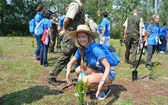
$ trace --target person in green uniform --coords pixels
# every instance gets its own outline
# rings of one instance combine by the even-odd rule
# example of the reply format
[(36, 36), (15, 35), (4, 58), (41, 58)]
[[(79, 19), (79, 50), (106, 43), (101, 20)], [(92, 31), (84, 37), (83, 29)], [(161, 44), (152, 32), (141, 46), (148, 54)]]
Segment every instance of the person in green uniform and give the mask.
[(72, 1), (69, 5), (67, 9), (67, 11), (64, 21), (63, 25), (63, 29), (59, 34), (61, 38), (64, 34), (64, 45), (63, 49), (62, 54), (55, 63), (54, 67), (49, 71), (49, 76), (48, 74), (47, 79), (48, 83), (54, 86), (56, 86), (60, 85), (60, 82), (57, 81), (56, 78), (58, 75), (67, 64), (70, 60), (71, 56), (74, 54), (77, 49), (77, 48), (74, 43), (74, 39), (71, 37), (69, 35), (67, 31), (74, 31), (76, 30), (78, 25), (83, 24), (84, 24), (84, 12), (82, 8), (82, 4), (85, 3), (86, 0), (74, 0), (76, 1)]

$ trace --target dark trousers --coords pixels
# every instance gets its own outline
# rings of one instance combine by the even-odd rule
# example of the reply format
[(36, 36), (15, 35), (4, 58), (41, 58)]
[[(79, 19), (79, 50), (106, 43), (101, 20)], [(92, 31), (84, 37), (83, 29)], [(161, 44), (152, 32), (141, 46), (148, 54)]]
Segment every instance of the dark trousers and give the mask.
[(74, 44), (74, 40), (67, 34), (65, 34), (64, 37), (64, 45), (62, 54), (55, 63), (54, 68), (53, 66), (52, 70), (50, 70), (49, 74), (49, 78), (56, 78), (57, 76), (68, 63), (69, 62), (72, 55), (76, 52), (77, 48)]
[(52, 29), (52, 39), (53, 43), (50, 43), (49, 46), (49, 52), (54, 52), (54, 48), (56, 41), (56, 36), (58, 36), (57, 33), (58, 35), (58, 31), (56, 29)]
[(140, 39), (137, 39), (127, 36), (126, 43), (125, 42), (126, 48), (125, 57), (125, 61), (129, 61), (130, 54), (130, 50), (132, 47), (132, 56), (130, 62), (131, 64), (135, 64), (137, 51), (138, 47), (138, 40)]
[(47, 58), (49, 57), (47, 57), (49, 45), (45, 45), (42, 41), (41, 45), (40, 56), (40, 63), (41, 65), (45, 65), (48, 64)]
[(163, 43), (159, 45), (159, 51), (165, 51), (166, 47), (166, 37), (162, 37), (161, 35), (160, 40), (160, 41)]
[(146, 65), (150, 65), (151, 64), (151, 60), (154, 53), (157, 48), (157, 45), (148, 45), (147, 47), (148, 51), (147, 49), (148, 52), (146, 61)]

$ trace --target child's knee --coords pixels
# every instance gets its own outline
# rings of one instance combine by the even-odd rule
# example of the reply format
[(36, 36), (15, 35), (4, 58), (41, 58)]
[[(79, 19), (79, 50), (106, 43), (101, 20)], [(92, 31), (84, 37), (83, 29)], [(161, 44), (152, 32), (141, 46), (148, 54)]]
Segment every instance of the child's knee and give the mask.
[(80, 67), (79, 65), (75, 70), (76, 75), (79, 76), (80, 72), (81, 72)]

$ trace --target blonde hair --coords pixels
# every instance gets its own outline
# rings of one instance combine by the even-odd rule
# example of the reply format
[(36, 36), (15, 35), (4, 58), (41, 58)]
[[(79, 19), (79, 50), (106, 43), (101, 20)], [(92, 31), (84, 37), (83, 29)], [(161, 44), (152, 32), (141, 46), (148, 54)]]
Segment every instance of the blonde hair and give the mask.
[(156, 23), (155, 20), (156, 17), (160, 15), (157, 14), (154, 14), (153, 16), (152, 14), (151, 25), (154, 25)]

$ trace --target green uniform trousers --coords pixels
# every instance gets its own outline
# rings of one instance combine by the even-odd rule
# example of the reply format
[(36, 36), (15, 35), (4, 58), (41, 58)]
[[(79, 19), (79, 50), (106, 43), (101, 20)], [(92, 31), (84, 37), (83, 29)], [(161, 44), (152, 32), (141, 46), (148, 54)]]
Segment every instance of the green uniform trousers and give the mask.
[(134, 38), (127, 36), (126, 43), (125, 42), (126, 48), (125, 57), (125, 61), (129, 61), (130, 53), (131, 47), (132, 49), (132, 57), (130, 61), (131, 64), (135, 64), (136, 62), (136, 58), (138, 46), (139, 40), (138, 38)]
[(61, 50), (61, 41), (63, 39), (58, 36), (60, 35), (56, 35), (56, 49), (60, 48)]
[(54, 52), (54, 48), (56, 41), (56, 36), (58, 36), (58, 30), (54, 29), (52, 29), (52, 39), (53, 43), (50, 42), (49, 46), (49, 50), (47, 51), (51, 52)]
[(49, 74), (49, 78), (56, 78), (57, 76), (68, 63), (69, 62), (72, 55), (76, 52), (77, 48), (74, 43), (74, 40), (67, 34), (65, 34), (64, 37), (64, 45), (62, 54), (55, 63), (53, 68), (54, 69), (50, 70)]

